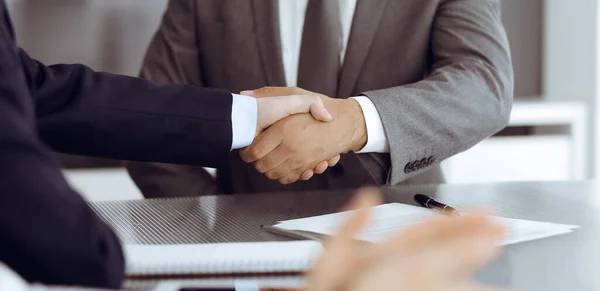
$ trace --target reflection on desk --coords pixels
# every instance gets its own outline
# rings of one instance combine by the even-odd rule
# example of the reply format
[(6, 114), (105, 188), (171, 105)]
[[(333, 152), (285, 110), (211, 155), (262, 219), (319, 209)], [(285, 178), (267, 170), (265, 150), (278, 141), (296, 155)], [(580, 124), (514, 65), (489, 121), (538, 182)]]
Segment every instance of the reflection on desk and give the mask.
[[(554, 183), (519, 183), (476, 185), (453, 185), (383, 188), (386, 202), (400, 202), (414, 205), (412, 198), (415, 193), (422, 193), (454, 206), (461, 211), (482, 208), (490, 210), (493, 214), (505, 217), (578, 225), (582, 228), (569, 234), (507, 247), (503, 255), (495, 262), (478, 275), (478, 279), (485, 283), (510, 287), (516, 290), (576, 290), (580, 291), (600, 290), (600, 236), (600, 182), (558, 182)], [(282, 238), (260, 230), (260, 225), (271, 225), (279, 221), (337, 212), (352, 196), (354, 190), (342, 191), (325, 191), (305, 193), (280, 193), (191, 198), (187, 199), (101, 202), (91, 204), (92, 208), (109, 222), (125, 243), (157, 244), (260, 241), (282, 240)], [(150, 287), (156, 287), (157, 281), (130, 281), (126, 284), (146, 284)]]

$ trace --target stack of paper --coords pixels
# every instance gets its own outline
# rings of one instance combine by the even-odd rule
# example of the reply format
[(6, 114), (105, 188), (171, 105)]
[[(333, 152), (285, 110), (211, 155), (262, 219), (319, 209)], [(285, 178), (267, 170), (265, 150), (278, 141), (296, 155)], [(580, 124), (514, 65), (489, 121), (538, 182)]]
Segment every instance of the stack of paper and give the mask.
[[(396, 203), (391, 203), (377, 206), (373, 208), (372, 214), (372, 218), (365, 230), (356, 237), (359, 239), (370, 242), (376, 242), (381, 241), (393, 234), (400, 232), (416, 224), (439, 215), (431, 210), (425, 208)], [(567, 233), (580, 226), (550, 223), (498, 217), (494, 217), (497, 221), (508, 229), (508, 234), (502, 245), (513, 244)], [(283, 230), (294, 231), (305, 231), (329, 235), (335, 235), (341, 222), (345, 220), (349, 214), (348, 212), (339, 213), (300, 219), (284, 221), (275, 225), (275, 227)]]

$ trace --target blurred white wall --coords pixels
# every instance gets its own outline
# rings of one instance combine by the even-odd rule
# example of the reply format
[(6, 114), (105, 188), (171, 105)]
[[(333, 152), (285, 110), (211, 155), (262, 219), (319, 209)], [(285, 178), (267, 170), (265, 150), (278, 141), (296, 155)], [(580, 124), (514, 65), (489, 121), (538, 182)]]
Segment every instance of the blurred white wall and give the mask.
[(97, 70), (130, 75), (137, 75), (147, 46), (159, 23), (168, 0), (10, 0), (9, 5), (20, 44), (29, 54), (45, 63), (83, 63)]
[[(148, 44), (160, 21), (168, 0), (7, 0), (19, 43), (33, 57), (47, 64), (58, 63), (83, 63), (97, 70), (136, 76), (139, 70)], [(93, 200), (133, 199), (141, 197), (140, 192), (130, 179), (124, 169), (101, 169), (97, 170), (87, 170), (65, 171), (67, 179), (75, 189), (88, 199)], [(60, 155), (60, 160), (65, 165), (77, 167), (82, 166), (100, 166), (115, 165), (114, 162), (96, 159)]]

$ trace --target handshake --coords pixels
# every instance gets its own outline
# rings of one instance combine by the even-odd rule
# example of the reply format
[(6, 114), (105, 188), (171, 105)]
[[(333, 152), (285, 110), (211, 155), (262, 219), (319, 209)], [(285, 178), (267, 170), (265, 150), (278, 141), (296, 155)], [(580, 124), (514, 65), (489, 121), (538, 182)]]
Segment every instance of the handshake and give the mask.
[[(256, 137), (251, 145), (240, 151), (241, 158), (248, 163), (253, 163), (257, 171), (266, 175), (269, 179), (278, 180), (282, 184), (290, 184), (300, 180), (308, 180), (315, 174), (320, 174), (326, 171), (328, 167), (333, 167), (339, 162), (341, 154), (362, 149), (367, 141), (367, 132), (362, 110), (357, 101), (350, 99), (338, 99), (332, 98), (295, 87), (264, 87), (254, 91), (244, 91), (240, 94), (257, 98), (258, 110), (258, 116)], [(268, 98), (280, 96), (289, 96), (280, 98)]]

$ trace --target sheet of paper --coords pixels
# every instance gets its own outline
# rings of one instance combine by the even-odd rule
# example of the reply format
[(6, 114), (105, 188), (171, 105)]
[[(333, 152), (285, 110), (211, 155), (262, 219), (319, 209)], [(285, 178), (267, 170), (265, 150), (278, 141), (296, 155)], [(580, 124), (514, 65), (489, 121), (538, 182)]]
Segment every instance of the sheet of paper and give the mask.
[(322, 246), (319, 242), (311, 241), (292, 241), (288, 242), (236, 243), (196, 244), (176, 245), (125, 245), (124, 250), (126, 262), (126, 274), (130, 276), (139, 275), (197, 274), (250, 273), (297, 272), (308, 270), (322, 250)]
[[(372, 218), (365, 230), (357, 236), (357, 239), (372, 242), (377, 242), (383, 240), (393, 234), (401, 231), (411, 226), (422, 222), (427, 219), (439, 216), (436, 212), (425, 208), (396, 203), (391, 203), (377, 206), (373, 208), (373, 212)], [(508, 234), (502, 245), (518, 243), (566, 233), (570, 232), (579, 226), (514, 219), (495, 217), (497, 221), (508, 229)], [(299, 230), (331, 235), (337, 233), (337, 229), (341, 222), (346, 219), (349, 214), (348, 212), (339, 213), (300, 219), (283, 221), (275, 226), (279, 228), (289, 230)]]

